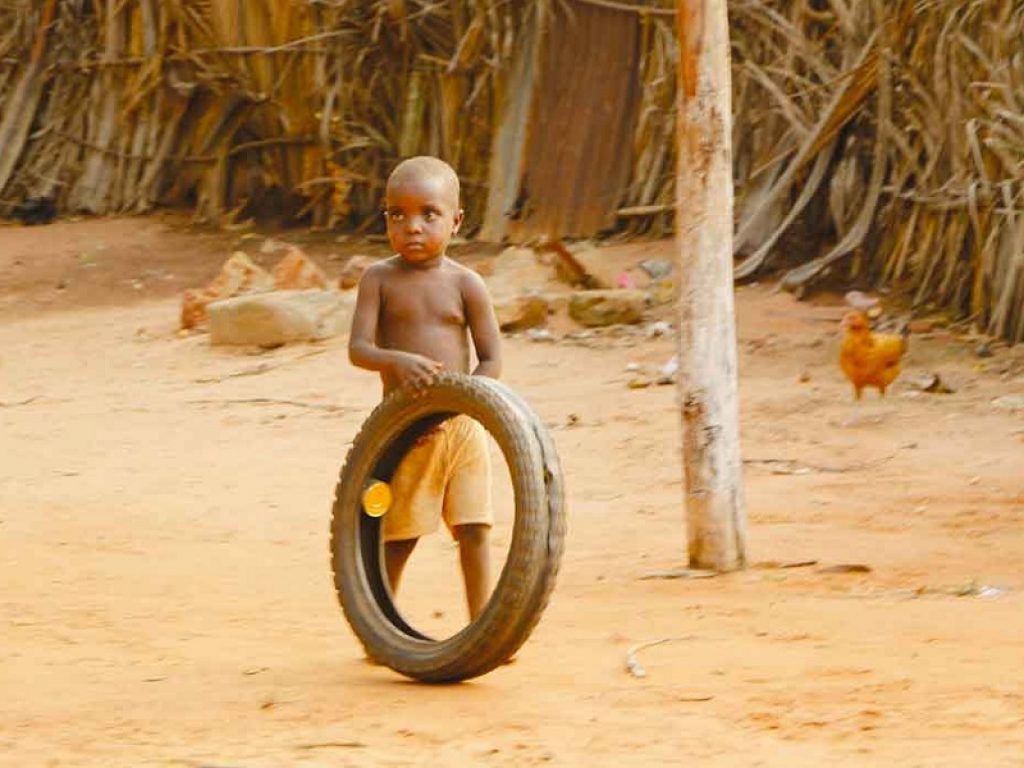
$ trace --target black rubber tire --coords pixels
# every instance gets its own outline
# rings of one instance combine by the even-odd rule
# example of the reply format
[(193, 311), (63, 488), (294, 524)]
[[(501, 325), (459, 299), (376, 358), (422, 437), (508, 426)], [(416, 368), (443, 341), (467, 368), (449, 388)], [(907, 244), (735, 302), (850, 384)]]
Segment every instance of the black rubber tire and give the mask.
[[(445, 373), (417, 398), (400, 389), (386, 398), (367, 419), (351, 447), (337, 485), (331, 524), (331, 552), (335, 586), (342, 609), (369, 656), (403, 675), (426, 682), (455, 682), (485, 674), (509, 659), (527, 639), (542, 614), (554, 586), (563, 551), (566, 528), (562, 474), (551, 436), (529, 406), (509, 388), (492, 379)], [(388, 481), (410, 444), (426, 429), (457, 414), (465, 414), (480, 422), (496, 441), (509, 467), (515, 498), (515, 518), (509, 555), (484, 613), (458, 633), (444, 640), (432, 640), (408, 625), (395, 606), (381, 566), (380, 520), (364, 515), (361, 506), (361, 492), (372, 478)]]

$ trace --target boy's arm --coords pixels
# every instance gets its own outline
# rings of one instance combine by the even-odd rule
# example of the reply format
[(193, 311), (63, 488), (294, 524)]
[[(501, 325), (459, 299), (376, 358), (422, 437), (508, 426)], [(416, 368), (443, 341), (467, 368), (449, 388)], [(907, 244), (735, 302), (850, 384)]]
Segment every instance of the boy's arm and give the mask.
[(473, 374), (493, 378), (500, 378), (502, 363), (501, 358), (500, 331), (490, 297), (482, 278), (474, 272), (470, 272), (464, 284), (464, 297), (467, 321), (479, 363)]
[(349, 358), (353, 365), (392, 377), (397, 383), (417, 389), (428, 384), (443, 366), (439, 363), (422, 356), (405, 352), (380, 348), (376, 342), (381, 302), (381, 281), (379, 271), (370, 267), (360, 280), (349, 340)]

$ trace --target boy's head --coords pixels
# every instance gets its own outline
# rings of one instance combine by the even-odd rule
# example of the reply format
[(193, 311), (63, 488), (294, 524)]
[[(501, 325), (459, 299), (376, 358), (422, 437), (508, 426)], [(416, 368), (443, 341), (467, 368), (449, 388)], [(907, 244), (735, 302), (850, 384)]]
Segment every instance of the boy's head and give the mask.
[(444, 256), (451, 238), (456, 234), (463, 219), (463, 213), (459, 206), (459, 180), (453, 169), (446, 163), (435, 157), (420, 156), (405, 160), (396, 167), (388, 179), (385, 196), (385, 214), (389, 240), (396, 252), (410, 264), (423, 264)]

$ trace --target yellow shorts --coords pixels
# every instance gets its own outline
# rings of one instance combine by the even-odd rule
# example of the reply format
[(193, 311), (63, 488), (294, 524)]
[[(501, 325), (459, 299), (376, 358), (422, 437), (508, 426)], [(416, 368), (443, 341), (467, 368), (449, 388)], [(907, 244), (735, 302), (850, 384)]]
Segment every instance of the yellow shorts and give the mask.
[(491, 504), (491, 470), (489, 458), (487, 433), (478, 422), (468, 416), (460, 415), (449, 419), (419, 439), (401, 461), (391, 481), (392, 506), (383, 518), (384, 541), (415, 539), (435, 531), (442, 518), (452, 534), (456, 526), (470, 524), (493, 525), (493, 515)]

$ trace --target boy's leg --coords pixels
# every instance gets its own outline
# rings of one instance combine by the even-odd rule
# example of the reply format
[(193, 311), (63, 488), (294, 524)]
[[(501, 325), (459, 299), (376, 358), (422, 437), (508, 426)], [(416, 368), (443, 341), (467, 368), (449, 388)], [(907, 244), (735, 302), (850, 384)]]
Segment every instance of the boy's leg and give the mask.
[(471, 621), (476, 619), (483, 610), (490, 596), (490, 559), (489, 538), (490, 526), (485, 524), (463, 524), (454, 527), (455, 537), (458, 541), (461, 566), (464, 578), (467, 604)]
[(417, 538), (385, 542), (385, 569), (393, 596), (397, 594), (403, 571), (417, 543)]

